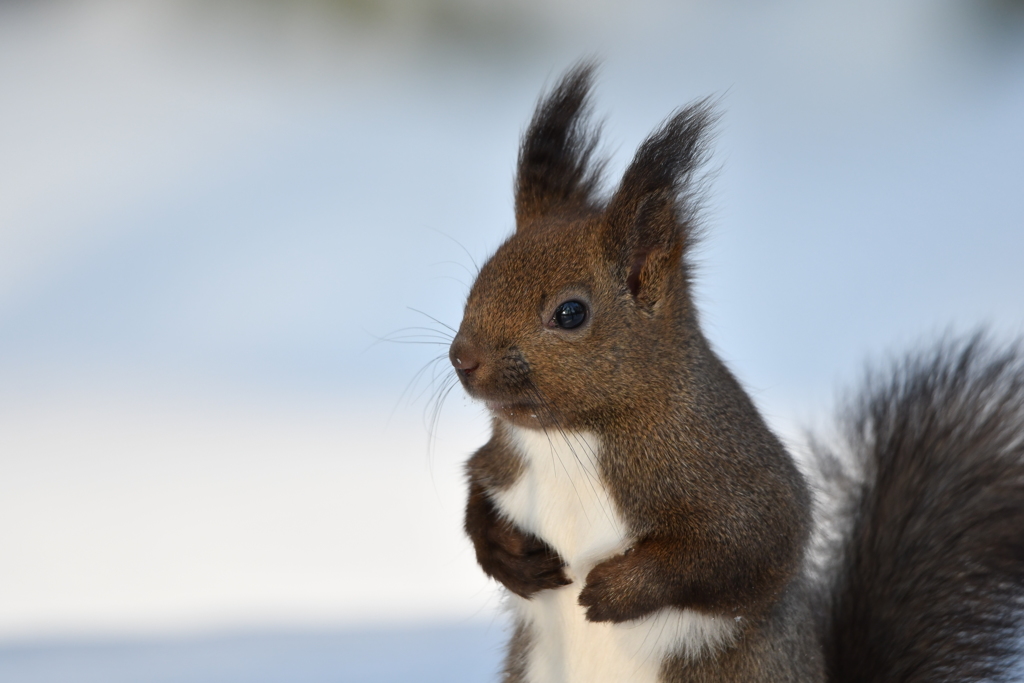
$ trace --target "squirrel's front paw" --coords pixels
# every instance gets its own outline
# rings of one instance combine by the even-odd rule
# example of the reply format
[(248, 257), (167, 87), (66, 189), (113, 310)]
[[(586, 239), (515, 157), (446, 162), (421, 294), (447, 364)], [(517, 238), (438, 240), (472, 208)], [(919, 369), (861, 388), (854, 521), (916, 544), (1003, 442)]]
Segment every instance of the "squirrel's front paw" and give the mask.
[(565, 586), (572, 582), (564, 573), (565, 563), (555, 550), (541, 539), (522, 530), (499, 514), (481, 486), (471, 485), (470, 496), (467, 505), (465, 528), (474, 545), (478, 562), (485, 572), (518, 595), (528, 599), (538, 591)]
[(596, 565), (587, 576), (585, 585), (578, 598), (579, 604), (586, 608), (586, 618), (592, 622), (622, 622), (642, 617), (661, 607), (656, 596), (656, 586), (652, 585), (637, 554), (628, 551)]
[(561, 557), (544, 541), (519, 529), (507, 521), (500, 520), (489, 527), (482, 543), (478, 543), (476, 547), (478, 562), (487, 573), (518, 595), (528, 598), (539, 591), (568, 585), (571, 581), (564, 573), (564, 563)]

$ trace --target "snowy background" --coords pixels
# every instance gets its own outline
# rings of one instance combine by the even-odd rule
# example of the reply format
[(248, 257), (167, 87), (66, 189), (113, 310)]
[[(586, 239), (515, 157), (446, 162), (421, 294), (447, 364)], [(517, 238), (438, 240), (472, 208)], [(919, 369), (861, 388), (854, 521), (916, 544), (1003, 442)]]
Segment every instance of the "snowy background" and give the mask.
[(480, 681), (494, 677), (504, 628), (497, 591), (479, 572), (461, 532), (461, 460), (487, 437), (484, 414), (455, 391), (448, 398), (430, 438), (430, 371), (406, 391), (418, 370), (445, 348), (377, 341), (405, 327), (436, 324), (413, 309), (456, 327), (471, 271), (512, 228), (511, 179), (518, 137), (542, 88), (583, 54), (604, 60), (595, 96), (614, 178), (644, 136), (675, 107), (709, 94), (722, 96), (722, 111), (699, 289), (708, 334), (780, 432), (789, 437), (826, 417), (837, 391), (855, 381), (864, 362), (942, 333), (987, 324), (1002, 338), (1024, 333), (1024, 8), (1012, 0), (882, 2), (598, 1), (383, 0), (295, 1), (84, 0), (0, 3), (0, 680), (5, 682)]

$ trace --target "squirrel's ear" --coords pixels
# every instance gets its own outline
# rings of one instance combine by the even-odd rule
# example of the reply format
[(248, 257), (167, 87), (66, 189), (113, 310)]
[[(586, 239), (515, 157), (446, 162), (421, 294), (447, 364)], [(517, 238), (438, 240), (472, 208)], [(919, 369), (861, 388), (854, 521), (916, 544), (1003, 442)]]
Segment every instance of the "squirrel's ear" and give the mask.
[(716, 118), (709, 100), (703, 100), (675, 113), (641, 145), (607, 208), (603, 239), (606, 254), (637, 301), (643, 305), (651, 305), (660, 298), (671, 272), (680, 268), (683, 255), (695, 238), (699, 188), (696, 176), (706, 155), (708, 131)]
[(571, 69), (551, 92), (539, 103), (521, 144), (515, 186), (515, 210), (518, 229), (523, 230), (533, 219), (553, 213), (576, 213), (597, 208), (596, 196), (603, 164), (591, 162), (598, 138), (597, 129), (588, 124), (589, 94), (595, 66), (592, 62), (583, 62)]

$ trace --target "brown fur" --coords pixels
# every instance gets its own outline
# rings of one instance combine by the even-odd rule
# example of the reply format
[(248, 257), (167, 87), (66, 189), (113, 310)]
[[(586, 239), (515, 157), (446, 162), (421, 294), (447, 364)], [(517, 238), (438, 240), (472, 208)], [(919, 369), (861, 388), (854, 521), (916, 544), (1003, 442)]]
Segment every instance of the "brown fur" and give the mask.
[[(798, 573), (809, 526), (809, 496), (801, 475), (732, 375), (717, 358), (698, 327), (683, 255), (693, 238), (692, 207), (679, 201), (702, 153), (705, 130), (712, 117), (704, 103), (679, 112), (644, 144), (607, 206), (594, 198), (595, 177), (584, 170), (593, 145), (579, 116), (585, 107), (590, 68), (573, 71), (540, 107), (523, 144), (517, 184), (517, 231), (484, 266), (469, 296), (465, 316), (451, 351), (465, 388), (472, 396), (491, 402), (499, 416), (493, 439), (469, 462), (470, 492), (466, 526), (484, 570), (521, 596), (562, 583), (561, 562), (549, 547), (497, 517), (486, 492), (509, 487), (521, 468), (500, 424), (594, 431), (604, 443), (599, 469), (636, 540), (631, 550), (594, 567), (579, 598), (590, 620), (623, 622), (671, 606), (752, 618), (770, 611)], [(548, 326), (555, 306), (570, 298), (586, 302), (590, 316), (581, 328), (566, 331)], [(525, 569), (531, 557), (539, 558), (537, 568)]]
[[(892, 517), (873, 509), (875, 489), (899, 501), (901, 478), (916, 478), (927, 492), (943, 489), (928, 454), (864, 494), (852, 525), (859, 531), (842, 557), (861, 563), (849, 571), (838, 571), (829, 608), (805, 576), (804, 563), (811, 521), (809, 489), (793, 461), (703, 335), (692, 298), (688, 255), (696, 234), (695, 182), (713, 117), (706, 100), (677, 112), (641, 146), (617, 189), (606, 199), (597, 195), (601, 165), (592, 162), (597, 137), (585, 118), (592, 67), (584, 64), (570, 71), (538, 108), (521, 145), (515, 195), (517, 230), (479, 271), (450, 354), (466, 392), (488, 404), (495, 416), (493, 437), (468, 462), (469, 494), (465, 526), (483, 570), (523, 598), (567, 583), (562, 559), (545, 541), (523, 531), (497, 513), (491, 496), (514, 485), (524, 468), (506, 426), (595, 432), (602, 444), (598, 470), (634, 541), (627, 551), (598, 564), (586, 578), (579, 600), (590, 621), (626, 622), (666, 607), (688, 608), (711, 615), (743, 617), (735, 646), (696, 660), (670, 656), (661, 667), (665, 683), (728, 681), (826, 681), (826, 664), (836, 679), (855, 680), (836, 671), (857, 665), (881, 682), (896, 671), (875, 652), (849, 645), (883, 622), (859, 600), (860, 581), (878, 579), (878, 567), (902, 566), (898, 543), (882, 561), (864, 544), (886, 538)], [(1024, 520), (1024, 458), (1000, 460), (997, 468), (986, 451), (975, 457), (993, 471), (1014, 474), (1009, 509)], [(519, 623), (509, 649), (505, 683), (525, 683), (530, 630)], [(1024, 553), (1002, 535), (990, 533), (1010, 549), (999, 579), (1006, 595), (1019, 596)], [(561, 329), (552, 320), (558, 305), (571, 299), (585, 303), (588, 318), (576, 329)], [(1005, 430), (1007, 442), (1022, 443), (1023, 410)], [(932, 643), (952, 642), (949, 628)], [(914, 594), (910, 604), (927, 604), (927, 596)], [(1024, 395), (1023, 370), (1014, 397)], [(870, 639), (872, 647), (885, 649), (889, 643)], [(969, 547), (980, 558), (983, 543)], [(847, 634), (838, 639), (821, 630)]]

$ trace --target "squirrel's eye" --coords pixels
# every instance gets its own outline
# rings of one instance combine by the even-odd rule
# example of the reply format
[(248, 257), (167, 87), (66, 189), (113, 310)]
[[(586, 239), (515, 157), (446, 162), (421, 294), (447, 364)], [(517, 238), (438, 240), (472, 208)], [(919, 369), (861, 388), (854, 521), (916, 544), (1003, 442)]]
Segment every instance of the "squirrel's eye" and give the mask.
[(585, 321), (587, 312), (584, 304), (578, 301), (568, 301), (559, 305), (555, 311), (554, 316), (554, 320), (557, 326), (564, 329), (570, 329), (578, 327)]

